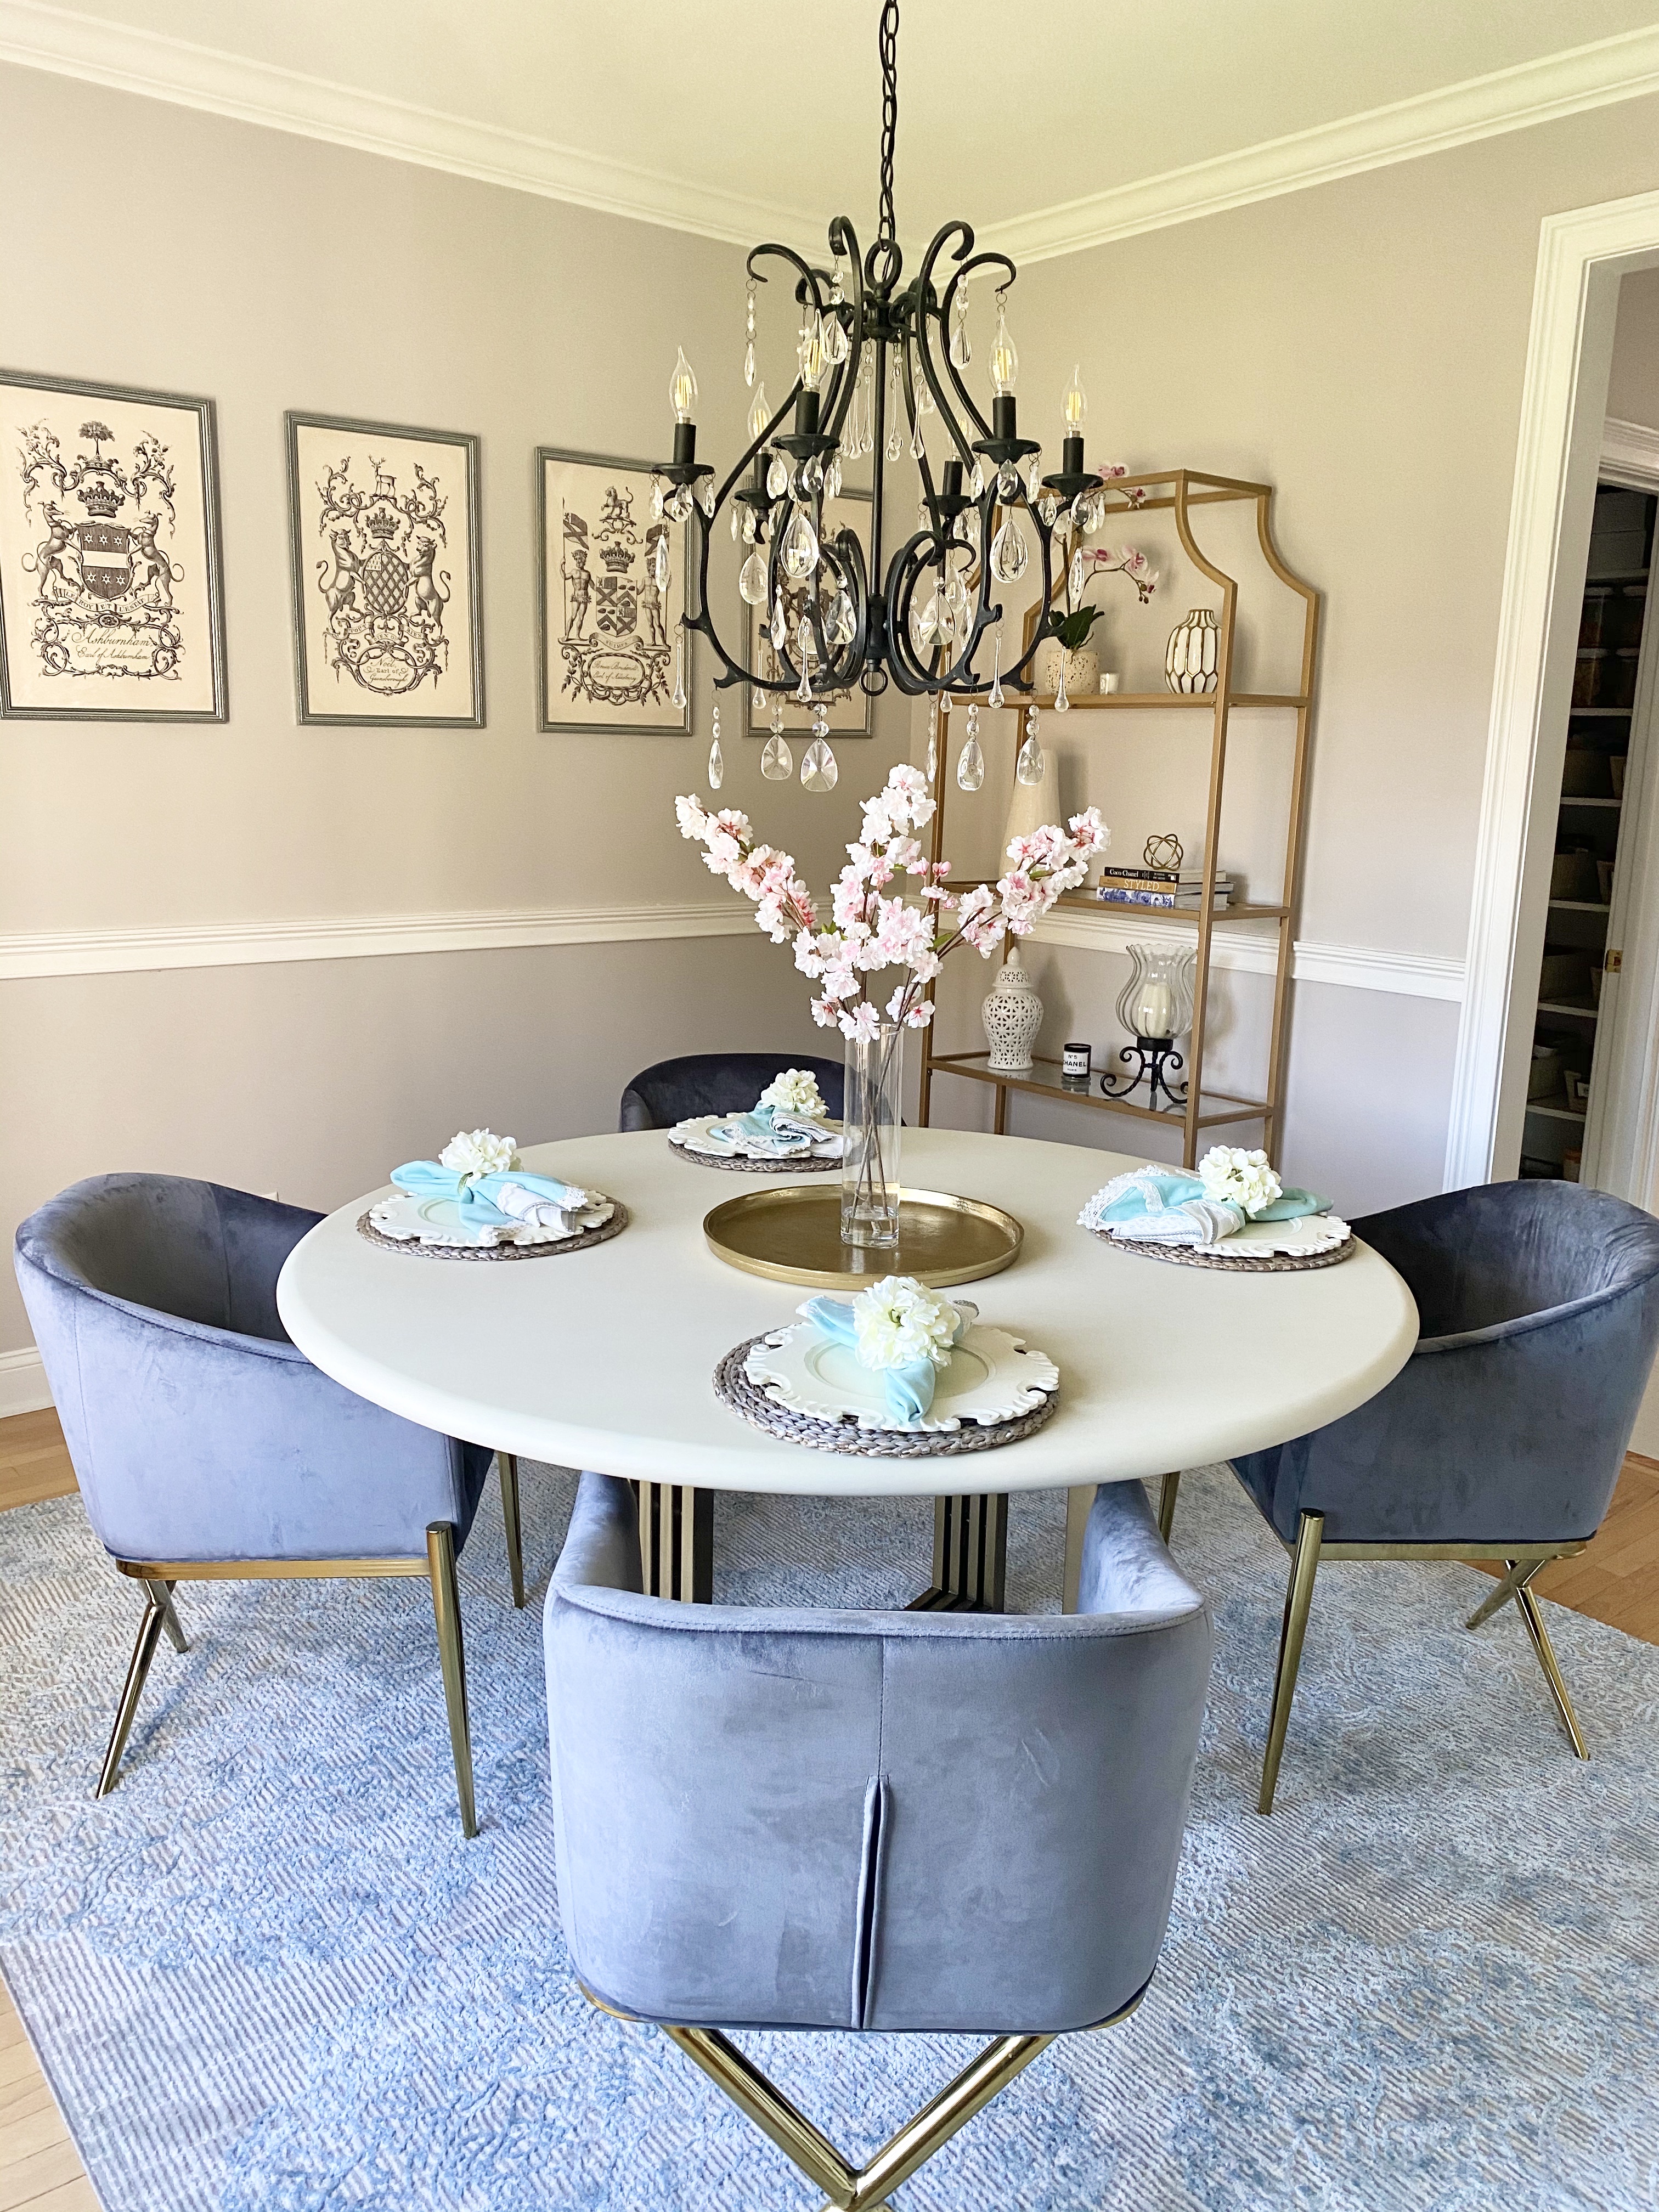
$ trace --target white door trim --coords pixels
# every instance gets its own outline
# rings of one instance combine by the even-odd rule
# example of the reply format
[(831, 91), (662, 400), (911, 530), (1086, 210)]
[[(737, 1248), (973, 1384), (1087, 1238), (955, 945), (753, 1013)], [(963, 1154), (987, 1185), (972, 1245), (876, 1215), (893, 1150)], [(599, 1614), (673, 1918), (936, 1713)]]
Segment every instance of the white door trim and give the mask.
[(1512, 1172), (1524, 1104), (1524, 1055), (1506, 1053), (1512, 1029), (1531, 1028), (1530, 985), (1516, 1000), (1514, 975), (1541, 948), (1547, 881), (1584, 564), (1601, 447), (1618, 282), (1626, 270), (1659, 259), (1659, 191), (1547, 217), (1542, 222), (1525, 376), (1466, 962), (1467, 982), (1454, 1076), (1444, 1172), (1448, 1188)]

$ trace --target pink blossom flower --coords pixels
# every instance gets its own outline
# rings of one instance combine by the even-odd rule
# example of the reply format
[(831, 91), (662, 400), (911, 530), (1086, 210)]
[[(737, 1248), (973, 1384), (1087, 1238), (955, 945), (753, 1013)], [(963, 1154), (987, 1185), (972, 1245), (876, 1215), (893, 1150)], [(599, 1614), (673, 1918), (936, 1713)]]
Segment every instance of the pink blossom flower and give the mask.
[(849, 1040), (869, 1040), (878, 1033), (880, 1024), (878, 1014), (874, 1006), (866, 1000), (860, 1003), (850, 1015), (843, 1012), (840, 1016), (840, 1027)]

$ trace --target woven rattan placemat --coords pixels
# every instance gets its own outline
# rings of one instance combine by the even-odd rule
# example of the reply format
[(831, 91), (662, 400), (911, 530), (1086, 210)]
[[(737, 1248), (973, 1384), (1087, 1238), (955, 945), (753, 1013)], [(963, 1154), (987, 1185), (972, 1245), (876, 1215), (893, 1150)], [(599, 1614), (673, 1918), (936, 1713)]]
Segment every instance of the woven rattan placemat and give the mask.
[(614, 1211), (611, 1218), (599, 1226), (562, 1239), (526, 1244), (508, 1242), (491, 1246), (447, 1246), (388, 1237), (374, 1225), (368, 1211), (357, 1219), (357, 1231), (376, 1247), (404, 1254), (447, 1261), (519, 1261), (572, 1252), (608, 1242), (627, 1227), (629, 1218), (626, 1206), (613, 1200)]
[(1159, 1245), (1150, 1242), (1114, 1238), (1105, 1231), (1091, 1231), (1109, 1248), (1139, 1256), (1226, 1273), (1249, 1273), (1310, 1271), (1337, 1265), (1352, 1256), (1358, 1241), (1351, 1235), (1344, 1243), (1328, 1250), (1300, 1255), (1270, 1255), (1255, 1258), (1224, 1256), (1221, 1253), (1188, 1247)]
[(1019, 1441), (1040, 1430), (1053, 1416), (1058, 1402), (1058, 1392), (1048, 1393), (1042, 1404), (1026, 1414), (988, 1427), (965, 1422), (958, 1430), (914, 1433), (860, 1429), (850, 1417), (840, 1421), (827, 1421), (781, 1407), (747, 1377), (744, 1364), (751, 1348), (765, 1340), (763, 1334), (744, 1340), (726, 1353), (715, 1368), (713, 1378), (716, 1395), (743, 1418), (775, 1437), (816, 1449), (856, 1455), (908, 1458), (957, 1455), (981, 1452)]

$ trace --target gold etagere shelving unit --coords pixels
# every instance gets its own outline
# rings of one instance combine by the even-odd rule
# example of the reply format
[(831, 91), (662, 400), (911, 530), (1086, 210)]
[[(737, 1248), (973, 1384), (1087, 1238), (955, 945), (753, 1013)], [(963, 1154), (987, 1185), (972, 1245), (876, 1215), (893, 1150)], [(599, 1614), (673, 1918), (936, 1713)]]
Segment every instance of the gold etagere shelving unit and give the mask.
[[(918, 1121), (929, 1125), (933, 1078), (947, 1074), (994, 1086), (996, 1133), (1006, 1132), (1009, 1091), (1064, 1098), (1091, 1109), (1183, 1128), (1182, 1164), (1195, 1164), (1202, 1132), (1234, 1124), (1261, 1123), (1262, 1147), (1277, 1161), (1282, 1126), (1287, 1007), (1300, 884), (1300, 860), (1319, 618), (1319, 593), (1289, 568), (1275, 547), (1272, 527), (1273, 487), (1184, 468), (1115, 479), (1108, 488), (1108, 514), (1172, 513), (1181, 546), (1200, 573), (1220, 589), (1217, 684), (1213, 692), (1090, 695), (1071, 698), (1072, 711), (1207, 713), (1212, 721), (1205, 845), (1206, 881), (1216, 874), (1231, 714), (1238, 708), (1294, 710), (1296, 731), (1285, 836), (1281, 897), (1278, 903), (1249, 902), (1216, 910), (1210, 897), (1193, 909), (1110, 906), (1085, 893), (1067, 894), (1059, 903), (1068, 910), (1157, 924), (1190, 923), (1196, 933), (1193, 1016), (1186, 1057), (1187, 1104), (1181, 1114), (1103, 1095), (1097, 1072), (1086, 1091), (1064, 1085), (1059, 1060), (1038, 1056), (1028, 1073), (991, 1070), (988, 1052), (939, 1054), (932, 1027), (923, 1031)], [(1273, 575), (1304, 602), (1299, 690), (1283, 694), (1236, 690), (1232, 683), (1238, 583), (1201, 550), (1192, 526), (1195, 507), (1254, 501), (1261, 550)], [(1248, 1098), (1203, 1088), (1202, 1079), (1212, 953), (1217, 929), (1265, 921), (1277, 925), (1277, 957), (1265, 1097)], [(932, 859), (943, 859), (951, 749), (941, 735), (935, 765)], [(1007, 703), (1024, 708), (1030, 696), (1009, 693)], [(1038, 695), (1038, 707), (1053, 707), (1053, 696)]]

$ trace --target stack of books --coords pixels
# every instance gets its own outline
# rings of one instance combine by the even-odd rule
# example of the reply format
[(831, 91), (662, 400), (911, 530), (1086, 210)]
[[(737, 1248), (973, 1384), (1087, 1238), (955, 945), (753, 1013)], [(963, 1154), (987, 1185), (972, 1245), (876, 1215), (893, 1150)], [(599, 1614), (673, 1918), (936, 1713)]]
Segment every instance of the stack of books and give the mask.
[(1231, 902), (1232, 878), (1224, 872), (1207, 879), (1201, 872), (1140, 866), (1103, 868), (1096, 895), (1102, 902), (1145, 907), (1193, 909), (1200, 906), (1208, 881), (1215, 909), (1224, 909)]

